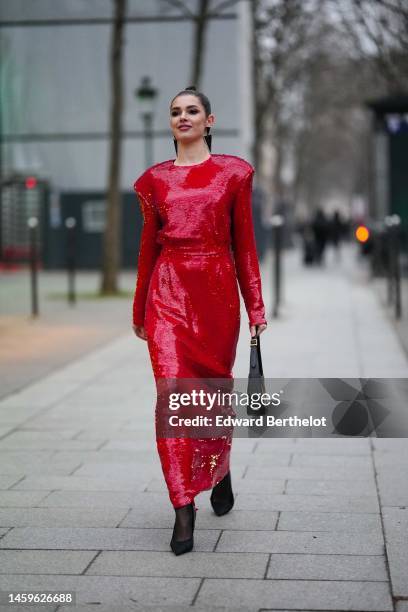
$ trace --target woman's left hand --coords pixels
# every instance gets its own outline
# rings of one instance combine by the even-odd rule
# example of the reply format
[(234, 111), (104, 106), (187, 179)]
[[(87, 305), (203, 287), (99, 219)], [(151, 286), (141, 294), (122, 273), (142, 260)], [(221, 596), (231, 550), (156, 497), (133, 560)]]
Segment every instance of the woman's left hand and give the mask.
[(251, 325), (250, 327), (250, 331), (251, 337), (258, 336), (267, 328), (267, 324), (261, 324), (257, 325)]

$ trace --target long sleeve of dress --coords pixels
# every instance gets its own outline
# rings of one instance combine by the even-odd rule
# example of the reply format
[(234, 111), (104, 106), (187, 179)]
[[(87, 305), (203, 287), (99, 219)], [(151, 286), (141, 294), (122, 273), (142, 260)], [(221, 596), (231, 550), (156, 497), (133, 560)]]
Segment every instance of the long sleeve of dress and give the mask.
[(241, 183), (233, 204), (232, 215), (232, 244), (238, 281), (248, 315), (250, 325), (266, 323), (265, 310), (262, 295), (261, 279), (254, 231), (252, 211), (252, 186), (254, 170), (252, 167), (247, 173)]
[(153, 194), (148, 177), (145, 172), (134, 184), (134, 189), (138, 197), (143, 218), (143, 222), (137, 268), (137, 280), (133, 303), (133, 324), (139, 326), (144, 326), (145, 307), (149, 284), (153, 269), (161, 247), (156, 241), (156, 236), (160, 226), (160, 221), (158, 213), (153, 200)]

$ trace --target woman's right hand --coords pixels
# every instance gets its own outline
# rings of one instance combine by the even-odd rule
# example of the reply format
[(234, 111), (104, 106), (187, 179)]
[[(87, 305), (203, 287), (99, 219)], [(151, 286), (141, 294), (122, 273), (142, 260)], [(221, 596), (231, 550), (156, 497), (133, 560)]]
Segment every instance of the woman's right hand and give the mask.
[(140, 326), (132, 325), (133, 330), (137, 337), (138, 337), (146, 341), (147, 341), (147, 339), (144, 326)]

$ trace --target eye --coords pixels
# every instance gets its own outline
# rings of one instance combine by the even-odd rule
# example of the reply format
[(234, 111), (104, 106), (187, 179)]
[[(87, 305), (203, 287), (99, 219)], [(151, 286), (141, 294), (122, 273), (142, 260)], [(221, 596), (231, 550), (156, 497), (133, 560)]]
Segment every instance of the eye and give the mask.
[[(188, 111), (190, 115), (191, 114), (195, 115), (199, 113), (200, 112), (199, 109), (191, 109)], [(171, 111), (171, 116), (176, 116), (181, 113), (179, 112), (181, 111), (176, 110), (172, 110), (174, 111)]]

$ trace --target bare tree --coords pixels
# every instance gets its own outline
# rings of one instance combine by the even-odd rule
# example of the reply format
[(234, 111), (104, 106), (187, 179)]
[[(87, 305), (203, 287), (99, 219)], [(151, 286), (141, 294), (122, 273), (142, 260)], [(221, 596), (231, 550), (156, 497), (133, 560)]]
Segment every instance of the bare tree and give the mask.
[(260, 0), (254, 0), (250, 3), (251, 19), (251, 47), (252, 69), (252, 82), (254, 105), (254, 123), (253, 127), (254, 135), (254, 139), (252, 153), (252, 157), (255, 168), (259, 167), (261, 158), (262, 140), (262, 130), (264, 123), (264, 119), (267, 107), (267, 101), (261, 93), (262, 73), (262, 59), (260, 46), (260, 42), (258, 34), (258, 24), (257, 19), (260, 9)]
[(240, 0), (224, 0), (218, 3), (214, 0), (198, 0), (198, 8), (196, 12), (192, 11), (189, 5), (188, 1), (178, 0), (165, 0), (169, 5), (180, 10), (182, 15), (192, 20), (194, 24), (193, 50), (190, 77), (190, 83), (199, 89), (202, 77), (206, 43), (206, 37), (208, 25), (211, 18), (221, 15), (224, 10), (236, 4)]
[(121, 160), (121, 128), (123, 101), (123, 89), (122, 66), (124, 25), (126, 9), (126, 0), (114, 0), (114, 21), (112, 33), (110, 57), (111, 73), (111, 94), (110, 135), (109, 170), (106, 219), (106, 225), (103, 238), (102, 281), (100, 290), (102, 294), (113, 294), (118, 292), (117, 278), (120, 264), (120, 236), (121, 214), (120, 176)]
[(341, 32), (337, 31), (319, 41), (320, 51), (316, 56), (308, 74), (303, 100), (304, 123), (295, 140), (295, 162), (296, 172), (293, 188), (294, 197), (304, 202), (310, 211), (317, 206), (324, 206), (336, 197), (336, 201), (349, 202), (355, 193), (363, 193), (367, 191), (367, 138), (369, 126), (369, 118), (363, 107), (363, 92), (369, 94), (371, 88), (379, 85), (372, 79), (372, 70), (366, 70), (366, 66), (347, 57), (341, 45)]
[(319, 0), (258, 0), (252, 4), (254, 40), (255, 106), (255, 152), (254, 159), (258, 162), (262, 161), (264, 145), (273, 147), (275, 162), (265, 178), (270, 180), (271, 193), (279, 198), (283, 195), (282, 170), (289, 133), (298, 119), (301, 97), (302, 84), (315, 49), (314, 36), (319, 23), (318, 12), (316, 8), (319, 4)]
[(355, 194), (368, 194), (369, 113), (365, 109), (366, 99), (396, 93), (408, 87), (408, 6), (405, 0), (254, 0), (250, 3), (253, 23), (253, 81), (255, 94), (254, 159), (260, 171), (263, 185), (268, 191), (270, 212), (280, 198), (298, 202), (310, 210), (315, 206), (347, 204)]
[(387, 82), (387, 87), (390, 92), (399, 92), (408, 87), (408, 6), (405, 0), (330, 0), (333, 7), (338, 13), (345, 30), (360, 56), (370, 60), (374, 59), (379, 70)]

